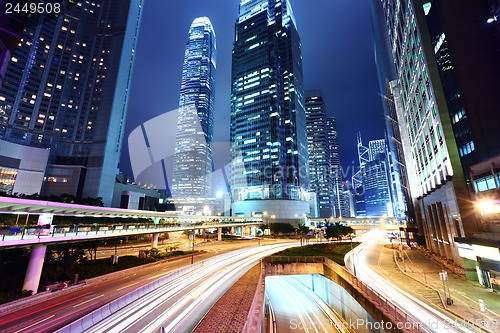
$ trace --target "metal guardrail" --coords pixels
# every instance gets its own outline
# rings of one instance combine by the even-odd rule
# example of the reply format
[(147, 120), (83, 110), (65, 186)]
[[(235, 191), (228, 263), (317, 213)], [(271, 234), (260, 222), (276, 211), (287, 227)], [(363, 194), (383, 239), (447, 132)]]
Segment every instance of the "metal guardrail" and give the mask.
[(409, 314), (405, 310), (400, 308), (395, 304), (386, 298), (362, 281), (356, 277), (344, 267), (338, 264), (332, 260), (326, 257), (308, 256), (299, 256), (295, 257), (291, 256), (272, 256), (264, 258), (263, 262), (274, 263), (323, 263), (331, 266), (338, 275), (354, 287), (367, 299), (378, 306), (386, 316), (392, 318), (396, 322), (397, 328), (405, 332), (431, 332), (422, 323), (416, 320)]
[(262, 260), (263, 262), (272, 263), (324, 263), (325, 261), (325, 257), (321, 256), (268, 256)]

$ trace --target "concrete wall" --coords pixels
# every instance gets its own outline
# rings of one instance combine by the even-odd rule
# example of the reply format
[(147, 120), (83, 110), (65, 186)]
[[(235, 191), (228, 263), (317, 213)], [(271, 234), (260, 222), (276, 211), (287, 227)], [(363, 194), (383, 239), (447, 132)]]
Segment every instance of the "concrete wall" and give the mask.
[(393, 318), (388, 316), (386, 312), (376, 303), (365, 297), (361, 291), (353, 286), (351, 282), (346, 279), (346, 275), (350, 274), (341, 266), (328, 260), (324, 263), (264, 263), (264, 268), (266, 276), (277, 275), (319, 274), (323, 275), (326, 277), (336, 283), (349, 293), (377, 322), (383, 321), (385, 322), (392, 321), (395, 327), (391, 330), (387, 329), (386, 332), (391, 333), (401, 332), (402, 331), (396, 328), (397, 323)]
[(274, 215), (276, 219), (294, 219), (310, 213), (310, 207), (309, 202), (297, 200), (247, 200), (243, 201), (236, 201), (233, 203), (232, 210), (233, 215), (252, 216), (252, 212), (261, 215), (269, 217)]
[(6, 141), (0, 140), (0, 157), (5, 157), (11, 161), (16, 161), (16, 167), (4, 166), (19, 170), (18, 172), (12, 192), (12, 193), (25, 194), (29, 195), (35, 193), (39, 194), (41, 190), (44, 175), (48, 160), (50, 149), (36, 148), (13, 143)]

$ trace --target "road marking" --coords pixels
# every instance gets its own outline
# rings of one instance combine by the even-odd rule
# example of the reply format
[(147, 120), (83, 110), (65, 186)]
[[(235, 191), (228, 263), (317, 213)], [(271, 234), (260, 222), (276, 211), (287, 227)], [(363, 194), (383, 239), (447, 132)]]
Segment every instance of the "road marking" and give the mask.
[(168, 274), (172, 272), (172, 270), (170, 270), (165, 272), (164, 272), (153, 276), (148, 278), (148, 280), (149, 280), (162, 276), (166, 274)]
[(74, 308), (82, 305), (86, 303), (99, 298), (104, 296), (104, 294), (101, 295), (96, 297), (95, 297), (83, 302), (78, 304), (72, 307)]
[(39, 324), (49, 319), (50, 319), (56, 315), (51, 315), (53, 316), (50, 316), (46, 318), (35, 323), (23, 328), (20, 330), (13, 332), (14, 333), (22, 332), (23, 331), (31, 327)]
[(133, 283), (129, 285), (122, 287), (118, 289), (115, 290), (119, 291), (120, 291), (120, 290), (128, 288), (141, 282), (143, 281), (139, 281), (134, 283)]

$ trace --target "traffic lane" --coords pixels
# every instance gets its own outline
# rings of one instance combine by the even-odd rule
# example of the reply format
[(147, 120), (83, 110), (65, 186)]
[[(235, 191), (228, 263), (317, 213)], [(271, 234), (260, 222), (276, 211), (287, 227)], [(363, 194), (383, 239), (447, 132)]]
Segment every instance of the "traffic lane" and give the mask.
[[(270, 254), (281, 250), (292, 245), (280, 245), (256, 247), (242, 250), (223, 258), (215, 258), (216, 260), (208, 265), (198, 268), (172, 281), (140, 298), (133, 303), (101, 321), (87, 331), (92, 332), (157, 332), (161, 327), (170, 332), (178, 329), (185, 331), (182, 326), (188, 323), (194, 327), (204, 314), (198, 307), (201, 303), (206, 302), (212, 304), (218, 299), (217, 294), (230, 277), (245, 267), (240, 263), (246, 260), (256, 262), (261, 258)], [(212, 275), (214, 280), (209, 280)], [(194, 318), (198, 318), (197, 322)]]
[(317, 296), (313, 293), (308, 291), (307, 288), (291, 277), (283, 276), (270, 276), (266, 278), (266, 292), (273, 310), (276, 322), (276, 332), (280, 333), (285, 332), (306, 332), (308, 333), (339, 332), (338, 327), (342, 327), (341, 322), (324, 302)]
[[(179, 303), (180, 306), (173, 311), (171, 316), (188, 312), (186, 315), (181, 317), (172, 328), (166, 331), (174, 333), (177, 332), (191, 332), (201, 320), (204, 316), (223, 294), (247, 271), (257, 263), (255, 261), (242, 266), (242, 269), (232, 275), (215, 289), (206, 295), (205, 295), (197, 288), (206, 289), (206, 284), (213, 284), (213, 279), (217, 274), (213, 273), (205, 278), (211, 282), (198, 281), (187, 288), (182, 293), (177, 293), (176, 297), (172, 298), (165, 306), (171, 309)], [(144, 324), (155, 320), (158, 316), (163, 314), (160, 307), (157, 312), (148, 315), (143, 321), (137, 323), (125, 331), (131, 333), (142, 332)], [(161, 321), (160, 327), (167, 327), (172, 323), (168, 320)], [(188, 302), (181, 304), (184, 293), (189, 294)]]
[[(358, 247), (359, 249), (355, 254), (355, 260), (357, 277), (386, 298), (391, 301), (415, 320), (423, 324), (428, 332), (474, 332), (470, 329), (459, 325), (448, 325), (456, 320), (439, 309), (420, 300), (408, 292), (404, 291), (405, 287), (392, 278), (380, 265), (380, 260), (386, 260), (387, 252), (384, 246), (386, 243), (385, 233), (378, 231), (365, 238), (363, 243)], [(373, 254), (379, 252), (379, 256)]]
[[(20, 329), (26, 329), (34, 323), (40, 322), (40, 325), (36, 327), (37, 331), (43, 331), (46, 327), (48, 332), (63, 326), (68, 323), (138, 288), (178, 269), (190, 264), (190, 258), (186, 258), (167, 263), (164, 263), (145, 268), (141, 271), (133, 274), (94, 284), (81, 288), (74, 292), (57, 297), (35, 305), (26, 307), (22, 309), (0, 317), (0, 332), (15, 332)], [(96, 302), (88, 302), (88, 300), (95, 298)], [(58, 323), (58, 325), (52, 326), (53, 323)], [(46, 317), (51, 317), (50, 321)]]
[[(176, 333), (187, 332), (192, 331), (197, 324), (223, 294), (242, 276), (262, 258), (283, 249), (283, 247), (279, 248), (273, 247), (261, 253), (256, 253), (250, 249), (251, 256), (244, 261), (238, 260), (233, 260), (233, 263), (221, 270), (216, 270), (209, 279), (203, 279), (202, 284), (187, 295), (183, 296), (186, 301), (183, 308), (180, 307), (176, 312), (172, 311), (171, 319), (162, 320), (160, 327), (165, 327), (165, 331)], [(141, 332), (152, 332), (146, 329)]]
[[(187, 266), (191, 263), (191, 257), (185, 258), (174, 258), (167, 262), (161, 262), (154, 266), (146, 267), (132, 275), (128, 275), (119, 277), (96, 284), (92, 284), (78, 289), (71, 293), (65, 294), (48, 300), (10, 313), (6, 315), (0, 315), (0, 333), (15, 332), (21, 329), (29, 329), (36, 328), (36, 332), (50, 332), (64, 326), (77, 319), (112, 301), (117, 298), (122, 296), (180, 268)], [(230, 248), (217, 252), (202, 254), (195, 256), (197, 262), (233, 250)], [(96, 297), (104, 294), (94, 302), (82, 304), (92, 297)], [(38, 322), (40, 325), (30, 326)], [(79, 309), (78, 304), (84, 305)]]

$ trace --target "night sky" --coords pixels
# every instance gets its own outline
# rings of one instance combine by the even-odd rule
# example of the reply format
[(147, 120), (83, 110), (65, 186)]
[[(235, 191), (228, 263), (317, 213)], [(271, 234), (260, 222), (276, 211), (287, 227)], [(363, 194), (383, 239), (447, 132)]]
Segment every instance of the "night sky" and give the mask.
[[(356, 132), (361, 131), (365, 144), (370, 140), (384, 138), (384, 123), (373, 50), (370, 15), (370, 0), (290, 0), (295, 15), (302, 44), (304, 89), (322, 89), (328, 113), (336, 117), (339, 136), (340, 157), (343, 167), (351, 166), (356, 159)], [(189, 28), (195, 17), (208, 16), (214, 26), (217, 43), (217, 60), (214, 141), (229, 141), (231, 55), (235, 24), (240, 0), (197, 0), (171, 1), (146, 0), (138, 44), (120, 166), (121, 170), (133, 178), (129, 159), (127, 142), (130, 132), (147, 120), (178, 107), (183, 58)]]

